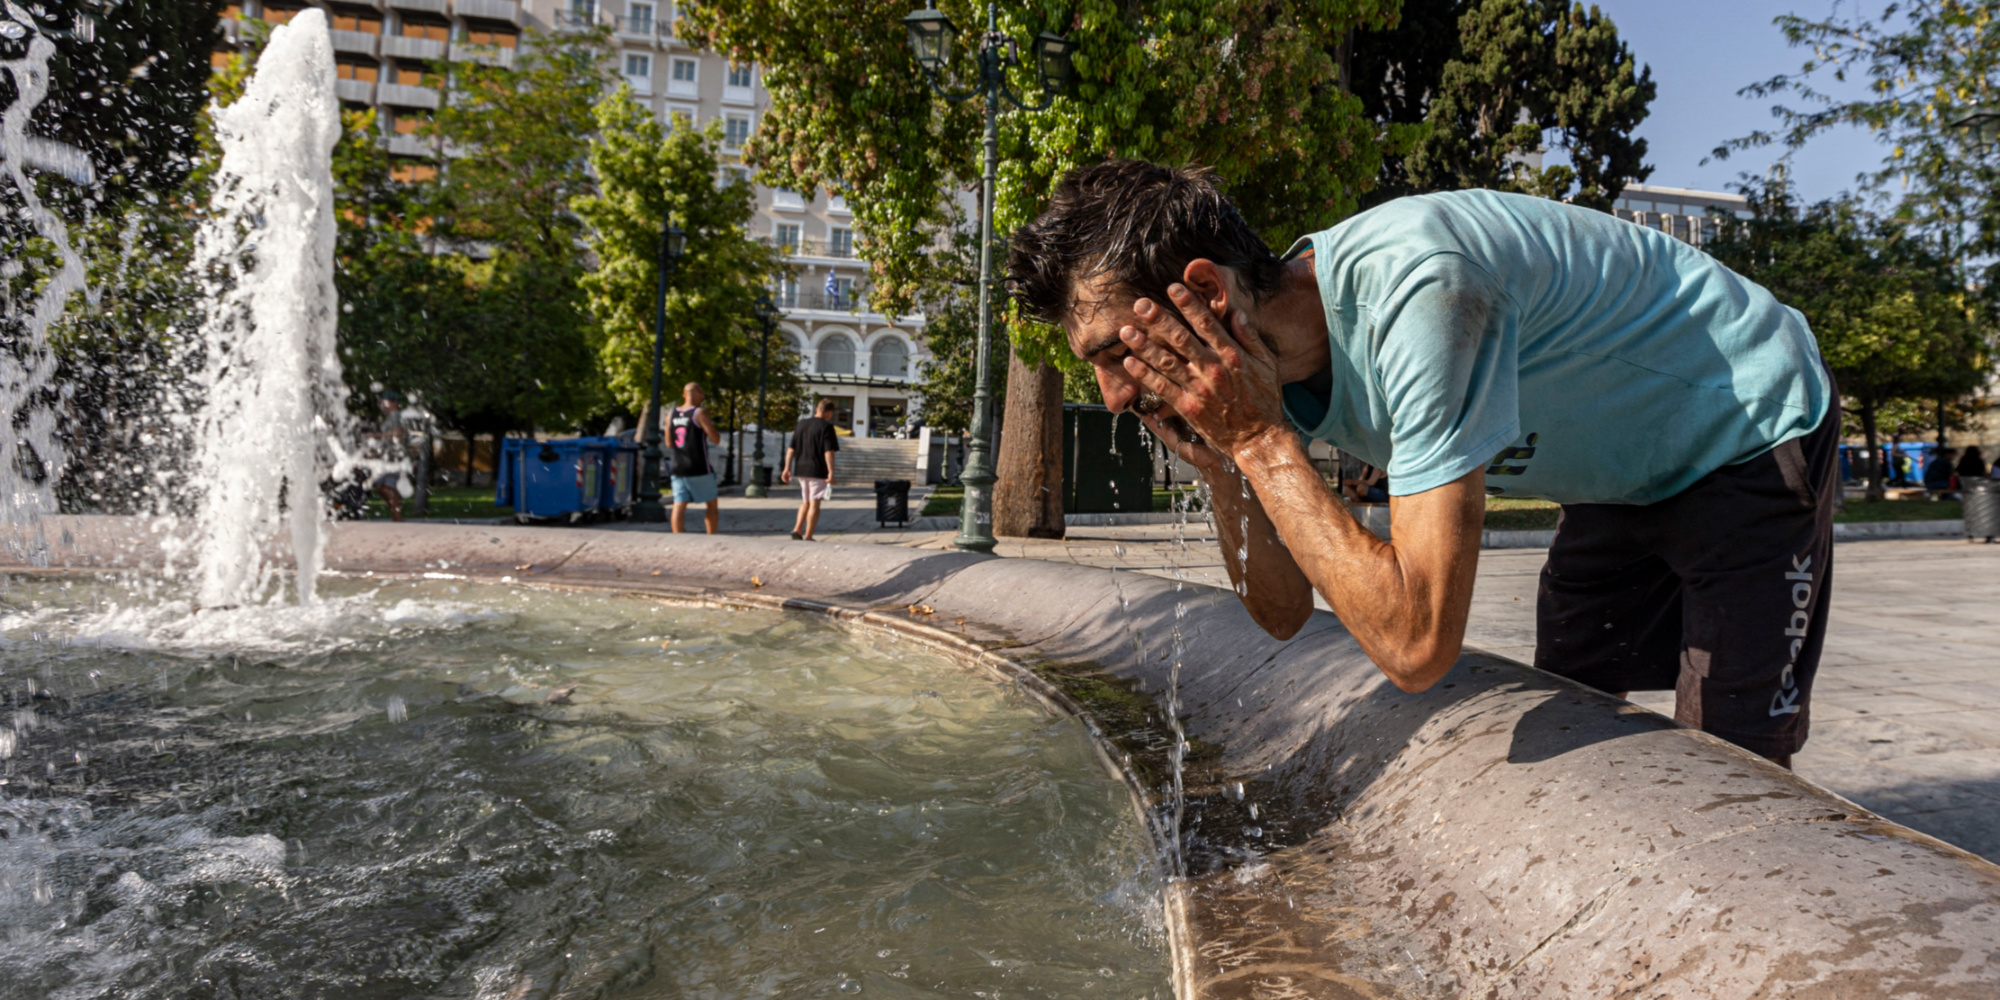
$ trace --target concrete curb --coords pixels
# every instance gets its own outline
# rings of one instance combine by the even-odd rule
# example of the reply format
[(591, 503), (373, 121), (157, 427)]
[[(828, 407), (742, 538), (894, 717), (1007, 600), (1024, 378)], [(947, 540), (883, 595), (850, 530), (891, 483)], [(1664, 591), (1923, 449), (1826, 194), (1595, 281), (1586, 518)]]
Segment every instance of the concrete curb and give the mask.
[[(419, 574), (646, 591), (859, 612), (942, 634), (1052, 678), (1076, 677), (1159, 698), (1178, 659), (1185, 725), (1200, 767), (1189, 783), (1189, 826), (1200, 863), (1169, 891), (1177, 990), (1182, 997), (1628, 998), (1790, 996), (1943, 998), (2000, 995), (2000, 867), (1878, 817), (1764, 761), (1654, 714), (1502, 658), (1468, 651), (1441, 684), (1419, 695), (1391, 687), (1333, 615), (1318, 612), (1291, 642), (1272, 641), (1222, 591), (1177, 589), (1173, 581), (1061, 564), (862, 544), (798, 546), (758, 537), (357, 523), (336, 526), (327, 554), (330, 569), (353, 574)], [(146, 521), (55, 517), (44, 523), (52, 568), (85, 571), (159, 567), (162, 535)], [(1102, 731), (1135, 782), (1153, 788), (1128, 732)]]

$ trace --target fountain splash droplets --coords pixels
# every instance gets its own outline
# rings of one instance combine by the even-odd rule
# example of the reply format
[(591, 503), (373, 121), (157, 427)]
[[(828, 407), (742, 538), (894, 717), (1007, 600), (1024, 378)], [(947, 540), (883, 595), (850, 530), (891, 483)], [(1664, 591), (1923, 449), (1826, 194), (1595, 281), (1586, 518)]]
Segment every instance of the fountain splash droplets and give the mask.
[[(56, 265), (34, 297), (22, 304), (0, 286), (0, 327), (13, 343), (0, 352), (0, 440), (0, 523), (37, 526), (43, 516), (57, 512), (54, 488), (67, 462), (56, 435), (53, 378), (57, 362), (47, 340), (48, 329), (87, 280), (83, 262), (73, 247), (64, 221), (43, 203), (27, 169), (50, 171), (83, 185), (94, 182), (94, 170), (87, 156), (73, 147), (28, 133), (30, 119), (47, 94), (50, 78), (48, 66), (57, 49), (48, 37), (35, 32), (22, 58), (0, 61), (0, 69), (12, 82), (16, 97), (0, 117), (0, 180), (11, 186), (16, 217), (53, 249)], [(1, 0), (7, 20), (0, 21), (0, 33), (15, 42), (31, 34), (29, 13), (13, 0)], [(24, 555), (32, 565), (47, 565), (47, 544), (38, 534)], [(0, 261), (0, 278), (11, 284), (28, 266), (25, 260)]]
[(203, 607), (253, 603), (266, 597), (279, 569), (268, 551), (282, 530), (289, 531), (297, 599), (309, 602), (323, 561), (321, 478), (344, 473), (348, 461), (338, 443), (345, 423), (340, 367), (335, 350), (337, 299), (333, 281), (335, 218), (331, 156), (341, 134), (333, 52), (325, 12), (310, 7), (275, 30), (241, 99), (212, 111), (222, 152), (212, 215), (199, 232), (197, 258), (206, 295), (214, 304), (203, 324), (205, 402), (197, 421), (197, 478), (203, 489), (197, 509), (196, 582)]

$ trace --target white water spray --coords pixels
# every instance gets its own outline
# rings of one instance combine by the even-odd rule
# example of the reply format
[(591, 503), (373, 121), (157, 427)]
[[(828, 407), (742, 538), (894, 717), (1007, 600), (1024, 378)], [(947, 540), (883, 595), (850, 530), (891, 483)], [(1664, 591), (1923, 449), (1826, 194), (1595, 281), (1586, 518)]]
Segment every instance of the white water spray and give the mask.
[(345, 419), (341, 404), (345, 393), (335, 347), (337, 307), (333, 268), (336, 227), (330, 156), (341, 135), (333, 52), (324, 11), (309, 8), (275, 31), (242, 98), (213, 112), (222, 151), (212, 218), (201, 228), (196, 257), (211, 310), (203, 326), (207, 396), (197, 426), (197, 481), (203, 489), (197, 510), (196, 581), (202, 606), (236, 605), (267, 599), (277, 571), (267, 550), (286, 528), (296, 566), (295, 591), (301, 601), (311, 600), (322, 561), (323, 512), (318, 483), (334, 469)]
[[(56, 432), (54, 373), (57, 361), (47, 342), (47, 330), (86, 281), (84, 265), (72, 246), (63, 220), (42, 203), (28, 170), (57, 174), (83, 186), (94, 183), (94, 170), (88, 157), (74, 148), (29, 133), (29, 120), (46, 95), (50, 80), (48, 64), (57, 47), (39, 31), (29, 12), (13, 0), (0, 0), (0, 34), (11, 40), (28, 39), (24, 57), (0, 62), (0, 70), (11, 79), (17, 95), (0, 119), (0, 182), (12, 187), (5, 200), (14, 204), (17, 217), (49, 246), (38, 269), (48, 275), (37, 290), (25, 276), (32, 262), (20, 259), (0, 261), (0, 328), (9, 328), (15, 343), (0, 352), (0, 449), (0, 523), (28, 526), (57, 511), (54, 489), (66, 462)], [(25, 555), (34, 565), (46, 564), (46, 542), (37, 542)], [(19, 303), (13, 293), (18, 287), (30, 293)]]

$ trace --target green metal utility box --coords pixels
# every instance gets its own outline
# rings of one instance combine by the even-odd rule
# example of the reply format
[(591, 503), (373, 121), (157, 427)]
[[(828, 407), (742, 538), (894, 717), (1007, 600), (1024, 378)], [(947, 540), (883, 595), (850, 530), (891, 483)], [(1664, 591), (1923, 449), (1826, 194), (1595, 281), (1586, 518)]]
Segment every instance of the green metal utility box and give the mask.
[(1136, 414), (1115, 415), (1102, 405), (1065, 404), (1063, 418), (1063, 506), (1066, 513), (1147, 513), (1151, 511), (1155, 447)]

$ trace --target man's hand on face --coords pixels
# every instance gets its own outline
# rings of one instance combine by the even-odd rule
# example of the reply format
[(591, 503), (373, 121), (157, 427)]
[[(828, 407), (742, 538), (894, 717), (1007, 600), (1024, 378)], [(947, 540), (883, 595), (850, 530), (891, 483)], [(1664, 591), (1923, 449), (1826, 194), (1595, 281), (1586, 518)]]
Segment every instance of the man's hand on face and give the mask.
[[(1182, 416), (1215, 452), (1234, 457), (1253, 441), (1285, 428), (1276, 360), (1240, 310), (1234, 311), (1234, 333), (1224, 327), (1210, 308), (1182, 284), (1175, 283), (1167, 291), (1192, 329), (1147, 298), (1136, 301), (1132, 309), (1145, 328), (1126, 326), (1119, 333), (1129, 352), (1123, 362), (1124, 371), (1150, 391), (1158, 394), (1172, 412)], [(1164, 409), (1145, 419), (1178, 453), (1189, 445), (1161, 423)], [(1203, 464), (1183, 453), (1182, 457), (1198, 465)]]

